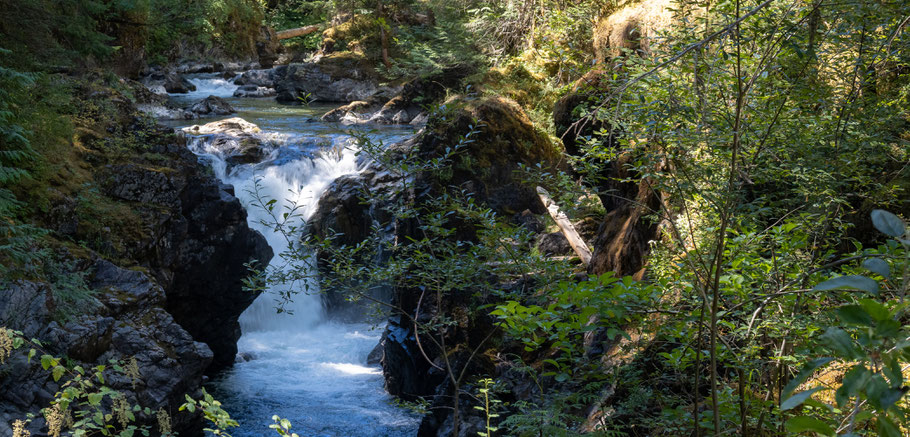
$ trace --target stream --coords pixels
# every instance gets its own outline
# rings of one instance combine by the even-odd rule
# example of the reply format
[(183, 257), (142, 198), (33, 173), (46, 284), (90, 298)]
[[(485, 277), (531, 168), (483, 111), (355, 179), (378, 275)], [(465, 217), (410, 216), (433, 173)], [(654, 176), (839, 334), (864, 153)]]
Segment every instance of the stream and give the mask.
[[(366, 324), (335, 322), (325, 313), (317, 284), (309, 284), (310, 294), (298, 293), (288, 308), (294, 314), (276, 313), (274, 288), (261, 295), (241, 316), (242, 335), (238, 344), (240, 354), (250, 360), (242, 360), (213, 379), (207, 387), (241, 426), (228, 431), (235, 437), (278, 435), (267, 428), (274, 414), (292, 421), (292, 431), (302, 436), (410, 436), (415, 434), (420, 418), (390, 403), (392, 399), (384, 390), (381, 368), (366, 364), (367, 356), (378, 342), (382, 328)], [(211, 95), (225, 98), (239, 113), (230, 116), (168, 123), (175, 127), (207, 123), (221, 118), (240, 117), (259, 126), (263, 135), (277, 146), (263, 162), (228, 167), (219, 152), (208, 147), (205, 137), (188, 137), (189, 148), (212, 166), (217, 177), (234, 186), (236, 195), (247, 209), (249, 226), (263, 233), (275, 254), (270, 266), (279, 268), (282, 261), (278, 255), (288, 248), (283, 235), (259, 222), (266, 217), (265, 211), (252, 206), (254, 181), (259, 180), (262, 194), (281, 203), (285, 198), (303, 205), (301, 219), (305, 220), (313, 214), (319, 197), (338, 176), (358, 172), (355, 144), (347, 132), (351, 129), (369, 129), (369, 135), (390, 144), (412, 135), (414, 128), (384, 126), (354, 127), (320, 121), (319, 117), (334, 106), (285, 106), (277, 104), (273, 98), (235, 98), (231, 96), (238, 86), (214, 75), (198, 75), (189, 79), (198, 87), (195, 92), (170, 97), (182, 107)]]

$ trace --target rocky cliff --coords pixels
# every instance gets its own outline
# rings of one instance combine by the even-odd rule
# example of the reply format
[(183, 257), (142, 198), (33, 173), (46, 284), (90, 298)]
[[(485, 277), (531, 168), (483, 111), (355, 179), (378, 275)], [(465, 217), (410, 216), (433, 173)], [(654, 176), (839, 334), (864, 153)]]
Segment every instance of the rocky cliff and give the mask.
[[(91, 75), (78, 79), (66, 78), (75, 93), (72, 136), (60, 139), (59, 147), (46, 157), (47, 168), (37, 174), (30, 188), (34, 204), (52, 205), (45, 211), (34, 211), (36, 223), (51, 231), (46, 244), (58, 271), (53, 275), (4, 283), (0, 298), (0, 326), (22, 331), (26, 337), (41, 339), (50, 354), (67, 357), (69, 365), (89, 367), (115, 360), (135, 362), (139, 375), (134, 381), (112, 372), (107, 382), (143, 406), (175, 413), (185, 394), (196, 394), (205, 374), (232, 364), (240, 332), (237, 317), (257, 296), (242, 289), (247, 263), (267, 263), (273, 255), (264, 238), (247, 226), (245, 212), (230, 186), (221, 185), (185, 146), (185, 139), (141, 114), (131, 99), (136, 83)], [(46, 406), (60, 386), (35, 362), (18, 353), (6, 365), (0, 365), (0, 434), (8, 435), (8, 423)], [(176, 430), (196, 430), (192, 417), (174, 418)], [(32, 421), (32, 431), (42, 433), (43, 420)]]

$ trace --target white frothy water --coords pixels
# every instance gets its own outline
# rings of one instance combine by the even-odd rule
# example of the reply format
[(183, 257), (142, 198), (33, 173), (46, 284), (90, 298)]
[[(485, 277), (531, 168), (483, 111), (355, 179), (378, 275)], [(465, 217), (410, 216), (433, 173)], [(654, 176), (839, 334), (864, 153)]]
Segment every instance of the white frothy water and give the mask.
[[(368, 325), (335, 323), (326, 320), (317, 283), (309, 283), (309, 294), (299, 292), (286, 308), (294, 314), (276, 313), (275, 300), (278, 292), (303, 288), (302, 284), (278, 284), (257, 298), (240, 318), (243, 334), (238, 344), (241, 355), (247, 358), (219, 376), (213, 383), (215, 392), (241, 426), (229, 432), (236, 437), (267, 436), (272, 414), (289, 419), (294, 425), (293, 431), (302, 436), (407, 436), (415, 434), (419, 419), (390, 404), (391, 397), (384, 391), (381, 368), (366, 363), (366, 357), (378, 342), (381, 333)], [(343, 133), (315, 137), (309, 132), (268, 132), (269, 126), (326, 127), (286, 120), (260, 121), (261, 134), (274, 148), (262, 163), (230, 167), (224, 156), (202, 136), (189, 140), (192, 151), (208, 158), (217, 177), (234, 186), (235, 194), (246, 207), (249, 225), (264, 235), (275, 254), (269, 268), (277, 269), (288, 268), (279, 254), (288, 249), (289, 242), (281, 233), (262, 222), (271, 222), (268, 212), (256, 206), (253, 191), (258, 182), (259, 195), (266, 199), (276, 199), (274, 210), (279, 218), (284, 211), (283, 205), (301, 205), (298, 216), (288, 225), (301, 226), (315, 211), (319, 197), (337, 177), (359, 171), (352, 139)], [(219, 83), (203, 85), (197, 82), (197, 92), (225, 87)]]
[(234, 92), (240, 87), (233, 83), (236, 77), (228, 79), (217, 77), (209, 77), (213, 75), (205, 75), (197, 77), (187, 77), (189, 82), (196, 86), (196, 90), (182, 95), (189, 99), (194, 99), (196, 100), (205, 98), (209, 96), (215, 96), (225, 98), (232, 97)]

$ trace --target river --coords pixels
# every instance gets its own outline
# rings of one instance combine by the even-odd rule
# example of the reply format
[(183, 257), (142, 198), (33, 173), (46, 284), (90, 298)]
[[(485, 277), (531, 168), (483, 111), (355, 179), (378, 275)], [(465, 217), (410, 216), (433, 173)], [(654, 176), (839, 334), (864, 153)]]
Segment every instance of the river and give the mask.
[[(345, 323), (334, 321), (325, 312), (317, 284), (310, 283), (310, 294), (298, 293), (289, 308), (294, 314), (277, 313), (275, 308), (276, 288), (262, 294), (240, 318), (243, 333), (238, 344), (240, 354), (251, 359), (238, 361), (232, 368), (215, 377), (208, 385), (211, 392), (224, 403), (225, 408), (241, 425), (229, 432), (235, 437), (278, 435), (267, 428), (273, 414), (289, 419), (299, 436), (410, 436), (416, 434), (419, 418), (392, 404), (392, 399), (384, 390), (381, 368), (366, 364), (367, 356), (379, 340), (382, 328), (366, 323)], [(335, 178), (358, 171), (356, 145), (348, 132), (352, 127), (318, 121), (319, 117), (334, 106), (285, 106), (277, 104), (272, 98), (232, 98), (236, 85), (214, 75), (199, 75), (189, 79), (198, 87), (194, 93), (170, 96), (175, 103), (186, 105), (211, 95), (225, 98), (239, 112), (235, 115), (258, 125), (264, 136), (277, 145), (268, 158), (260, 163), (228, 167), (218, 153), (207, 146), (205, 138), (190, 138), (189, 147), (212, 166), (217, 177), (235, 187), (235, 194), (247, 208), (249, 225), (263, 234), (276, 254), (270, 267), (281, 268), (282, 259), (277, 255), (288, 249), (284, 236), (261, 223), (265, 211), (253, 206), (252, 186), (258, 179), (262, 193), (281, 202), (288, 200), (303, 205), (301, 221), (312, 215), (319, 197)], [(413, 134), (412, 127), (359, 126), (375, 139), (391, 143)], [(219, 119), (212, 118), (178, 123), (173, 125), (202, 124)]]

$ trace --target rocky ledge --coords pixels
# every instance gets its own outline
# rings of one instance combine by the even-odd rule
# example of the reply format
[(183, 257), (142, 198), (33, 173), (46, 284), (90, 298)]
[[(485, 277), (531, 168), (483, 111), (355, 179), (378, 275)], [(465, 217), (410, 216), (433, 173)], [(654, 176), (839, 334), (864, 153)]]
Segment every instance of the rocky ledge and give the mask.
[[(46, 190), (51, 209), (36, 218), (36, 224), (50, 231), (52, 264), (60, 272), (1, 284), (0, 291), (0, 325), (21, 331), (28, 337), (39, 338), (49, 354), (66, 357), (69, 365), (88, 367), (122, 359), (138, 369), (134, 379), (112, 371), (106, 377), (109, 386), (126, 393), (129, 401), (175, 413), (185, 394), (196, 394), (206, 374), (231, 365), (235, 359), (240, 331), (238, 317), (257, 296), (242, 287), (249, 263), (267, 263), (273, 255), (264, 237), (248, 227), (246, 213), (230, 186), (220, 184), (187, 148), (184, 136), (155, 123), (137, 109), (134, 82), (93, 76), (70, 79), (78, 104), (100, 109), (98, 116), (76, 119), (71, 147), (63, 148), (69, 167), (49, 170), (62, 172)], [(21, 419), (45, 406), (60, 387), (41, 366), (19, 351), (0, 367), (0, 435), (10, 435), (9, 420)], [(192, 416), (176, 418), (173, 429), (190, 434), (200, 431)], [(29, 427), (33, 435), (46, 435), (42, 419), (34, 419)]]

